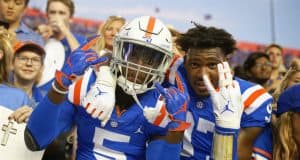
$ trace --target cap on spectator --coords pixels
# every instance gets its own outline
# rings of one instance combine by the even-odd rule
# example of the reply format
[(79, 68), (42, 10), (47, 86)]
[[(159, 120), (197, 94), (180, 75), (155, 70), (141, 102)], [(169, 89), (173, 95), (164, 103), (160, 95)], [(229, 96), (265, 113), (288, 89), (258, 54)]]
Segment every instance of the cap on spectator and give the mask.
[(42, 59), (44, 59), (46, 53), (44, 49), (39, 45), (38, 44), (31, 41), (21, 41), (17, 42), (14, 46), (14, 51), (15, 55), (19, 54), (22, 51), (29, 51), (27, 50), (33, 51), (38, 54), (41, 55)]
[(289, 111), (300, 112), (300, 84), (296, 84), (298, 85), (295, 85), (286, 89), (286, 90), (281, 93), (277, 102), (277, 113), (276, 111), (277, 116), (280, 116), (281, 114)]

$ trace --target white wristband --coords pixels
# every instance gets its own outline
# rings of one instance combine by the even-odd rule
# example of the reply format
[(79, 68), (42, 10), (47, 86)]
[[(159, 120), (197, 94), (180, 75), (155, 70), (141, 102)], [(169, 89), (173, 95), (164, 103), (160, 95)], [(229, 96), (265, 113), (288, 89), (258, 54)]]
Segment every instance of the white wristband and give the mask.
[(52, 87), (54, 90), (56, 92), (60, 94), (64, 95), (68, 93), (68, 89), (67, 91), (63, 91), (57, 88), (54, 81), (53, 80)]

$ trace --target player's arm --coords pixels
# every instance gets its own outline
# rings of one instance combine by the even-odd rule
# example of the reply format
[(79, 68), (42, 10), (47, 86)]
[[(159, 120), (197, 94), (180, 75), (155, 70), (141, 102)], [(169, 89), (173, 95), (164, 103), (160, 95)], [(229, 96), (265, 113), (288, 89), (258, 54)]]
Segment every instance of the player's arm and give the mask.
[[(66, 122), (59, 120), (65, 118), (62, 116), (66, 116), (66, 119), (72, 119), (72, 113), (72, 104), (66, 101), (66, 95), (68, 92), (68, 88), (71, 84), (73, 79), (76, 78), (76, 75), (82, 75), (86, 68), (92, 65), (97, 65), (102, 62), (107, 60), (107, 57), (98, 58), (96, 53), (89, 50), (86, 50), (85, 46), (90, 44), (87, 43), (72, 53), (68, 59), (68, 61), (61, 71), (57, 71), (55, 77), (55, 81), (52, 86), (48, 94), (44, 99), (37, 107), (33, 112), (30, 118), (25, 131), (25, 141), (28, 148), (32, 150), (38, 150), (42, 149), (48, 145), (66, 126), (67, 120)], [(61, 107), (67, 108), (71, 108), (71, 112), (67, 111), (65, 115)]]
[(146, 159), (149, 160), (179, 160), (180, 158), (180, 156), (182, 141), (184, 135), (184, 131), (168, 131), (167, 135), (165, 136), (161, 136), (153, 137), (153, 138), (149, 143), (146, 152)]
[[(52, 89), (51, 89), (46, 97), (41, 101), (37, 107), (32, 113), (27, 124), (24, 135), (25, 137), (25, 141), (26, 145), (30, 150), (35, 151), (40, 150), (44, 148), (54, 140), (60, 133), (64, 128), (69, 127), (71, 119), (69, 116), (71, 116), (73, 112), (73, 106), (63, 106), (68, 104), (63, 103), (65, 95), (61, 95)], [(68, 113), (71, 114), (62, 114), (62, 106), (70, 109)], [(61, 116), (67, 116), (63, 119), (69, 118), (70, 121), (60, 121)], [(72, 105), (69, 102), (68, 105)]]
[(235, 81), (233, 81), (230, 68), (227, 62), (223, 62), (222, 64), (218, 64), (219, 82), (219, 88), (217, 91), (211, 83), (208, 76), (204, 74), (203, 79), (205, 84), (210, 94), (213, 104), (213, 110), (215, 115), (216, 121), (215, 131), (213, 141), (213, 151), (212, 151), (214, 159), (231, 160), (237, 160), (238, 156), (237, 155), (237, 144), (241, 118), (243, 110), (242, 96), (240, 90), (239, 84)]
[(273, 131), (271, 126), (266, 126), (260, 135), (256, 138), (254, 143), (253, 146), (252, 152), (253, 150), (251, 158), (254, 160), (272, 160), (273, 148), (273, 136), (272, 131)]
[(154, 108), (150, 108), (146, 107), (144, 110), (144, 114), (147, 120), (153, 125), (162, 127), (168, 129), (167, 136), (159, 136), (153, 137), (152, 141), (148, 144), (146, 155), (147, 159), (157, 159), (176, 160), (180, 158), (181, 146), (182, 138), (183, 140), (184, 130), (186, 129), (191, 125), (186, 122), (186, 114), (187, 102), (189, 99), (187, 95), (174, 87), (164, 88), (160, 85), (156, 83), (156, 87), (160, 94), (160, 97)]
[[(241, 124), (241, 128), (238, 141), (238, 156), (240, 160), (246, 159), (250, 159), (252, 154), (253, 148), (254, 145), (257, 138), (263, 131), (265, 127), (266, 126), (267, 126), (271, 119), (271, 114), (272, 110), (271, 106), (272, 100), (273, 102), (271, 95), (270, 95), (261, 87), (256, 85), (251, 87), (249, 87), (245, 92), (244, 90), (243, 97), (244, 101), (245, 107), (242, 118)], [(257, 94), (258, 90), (261, 94)], [(246, 102), (251, 102), (252, 100), (252, 103), (245, 103)], [(251, 99), (251, 101), (248, 100)], [(247, 94), (244, 93), (246, 92)]]
[(238, 148), (242, 148), (243, 149), (238, 149), (238, 159), (241, 160), (247, 159), (251, 159), (251, 155), (253, 150), (253, 145), (256, 139), (260, 134), (263, 130), (263, 128), (259, 127), (250, 127), (246, 128), (242, 128), (240, 131), (238, 138)]

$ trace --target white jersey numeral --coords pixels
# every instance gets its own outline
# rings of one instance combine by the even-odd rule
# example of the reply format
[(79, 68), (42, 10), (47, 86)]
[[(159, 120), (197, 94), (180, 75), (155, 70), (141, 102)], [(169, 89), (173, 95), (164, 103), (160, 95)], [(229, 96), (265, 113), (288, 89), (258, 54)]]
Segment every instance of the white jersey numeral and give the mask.
[(265, 120), (268, 124), (269, 123), (271, 122), (272, 110), (272, 104), (268, 104), (270, 105), (267, 105), (267, 110), (268, 116), (265, 116)]
[(197, 127), (197, 131), (207, 134), (209, 132), (213, 133), (215, 128), (215, 124), (212, 122), (202, 118), (199, 118)]
[(130, 141), (130, 137), (122, 134), (117, 133), (102, 129), (103, 128), (95, 128), (95, 132), (93, 140), (94, 144), (95, 144), (94, 149), (96, 159), (112, 159), (112, 158), (120, 160), (125, 160), (126, 158), (125, 154), (121, 152), (113, 150), (104, 146), (103, 142), (105, 139), (108, 140), (119, 142), (126, 142), (128, 143)]
[(195, 125), (191, 112), (187, 111), (187, 116), (186, 119), (188, 120), (186, 121), (191, 123), (191, 125), (186, 131), (185, 129), (183, 143), (183, 148), (181, 154), (182, 156), (189, 157), (193, 155), (194, 155), (194, 151), (193, 147), (191, 143), (191, 137), (194, 125)]
[[(185, 129), (183, 144), (183, 149), (181, 153), (181, 155), (186, 157), (190, 157), (194, 155), (194, 149), (191, 143), (192, 139), (191, 138), (194, 126), (195, 125), (196, 125), (196, 130), (205, 134), (209, 132), (211, 132), (213, 133), (215, 128), (215, 124), (212, 122), (205, 119), (201, 118), (198, 119), (198, 124), (196, 124), (190, 111), (188, 111), (187, 114), (187, 121), (191, 123), (191, 125), (186, 131)], [(207, 156), (206, 159), (209, 159), (209, 156)]]

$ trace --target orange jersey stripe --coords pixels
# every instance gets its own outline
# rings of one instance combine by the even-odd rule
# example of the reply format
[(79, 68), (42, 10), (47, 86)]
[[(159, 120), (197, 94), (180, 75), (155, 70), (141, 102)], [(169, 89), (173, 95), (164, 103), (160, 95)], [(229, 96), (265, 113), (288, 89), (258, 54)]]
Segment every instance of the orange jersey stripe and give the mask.
[(272, 155), (269, 153), (261, 149), (257, 148), (253, 148), (254, 151), (268, 158), (268, 159), (272, 159)]
[(74, 104), (76, 105), (80, 105), (80, 101), (81, 87), (83, 78), (82, 78), (78, 80), (75, 85), (74, 90)]
[(264, 90), (266, 89), (262, 88), (258, 90), (251, 94), (248, 98), (244, 103), (244, 109), (247, 109), (257, 98), (258, 97), (267, 92)]
[(160, 111), (162, 113), (154, 120), (153, 124), (157, 126), (161, 125), (160, 124), (163, 120), (166, 115), (166, 111), (167, 113), (166, 109), (165, 105), (163, 106), (162, 107)]
[(184, 56), (178, 55), (174, 55), (174, 56), (171, 63), (170, 67), (172, 67), (177, 60), (182, 57)]
[(178, 89), (182, 92), (184, 92), (184, 89), (183, 84), (179, 76), (178, 75), (177, 73), (175, 79), (176, 77), (176, 80)]
[[(176, 80), (179, 91), (181, 91), (183, 93), (188, 92), (184, 90), (184, 86), (183, 83), (180, 78), (178, 74), (176, 72)], [(186, 101), (182, 107), (183, 111), (186, 111), (187, 108), (187, 104)]]
[(145, 37), (150, 38), (152, 34), (155, 24), (156, 19), (154, 17), (150, 17), (148, 23), (147, 28), (147, 32), (145, 33)]
[(87, 50), (91, 48), (97, 41), (97, 40), (99, 37), (100, 36), (96, 36), (88, 42), (83, 46), (82, 47), (81, 49), (83, 50)]
[(169, 78), (170, 70), (179, 58), (183, 57), (179, 55), (174, 55), (174, 56), (171, 63), (169, 68), (168, 69), (165, 74), (167, 78)]

